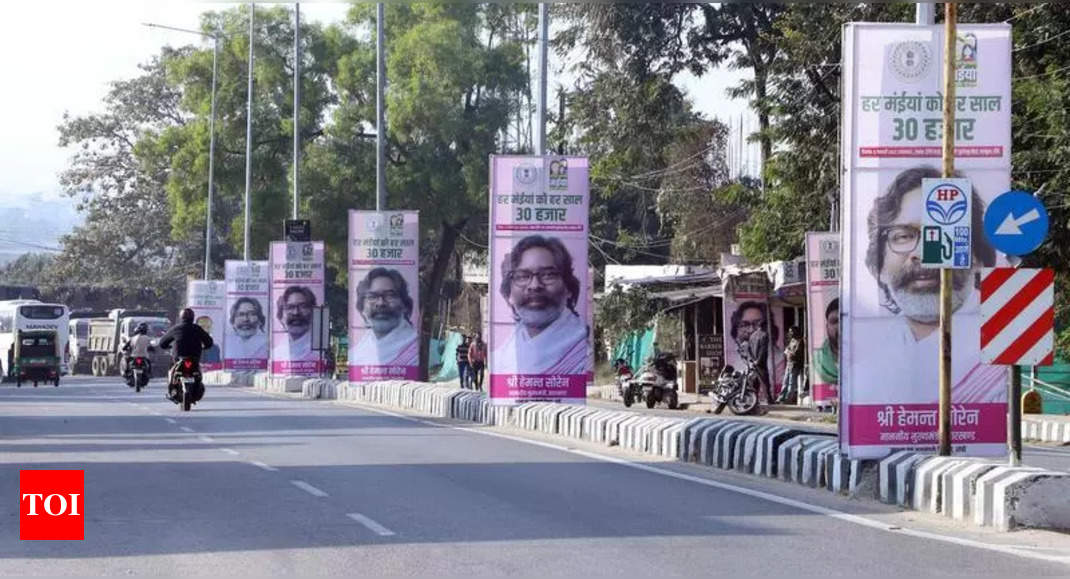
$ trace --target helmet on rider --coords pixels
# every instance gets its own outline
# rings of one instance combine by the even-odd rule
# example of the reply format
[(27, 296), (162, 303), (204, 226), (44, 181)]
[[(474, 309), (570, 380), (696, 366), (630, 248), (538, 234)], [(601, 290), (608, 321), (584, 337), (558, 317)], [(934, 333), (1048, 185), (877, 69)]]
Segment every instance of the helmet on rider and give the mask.
[(139, 334), (143, 335), (147, 334), (148, 330), (148, 323), (142, 322), (136, 325), (134, 332), (135, 335)]
[(192, 308), (184, 308), (180, 313), (180, 320), (184, 323), (193, 323), (195, 318), (195, 314)]

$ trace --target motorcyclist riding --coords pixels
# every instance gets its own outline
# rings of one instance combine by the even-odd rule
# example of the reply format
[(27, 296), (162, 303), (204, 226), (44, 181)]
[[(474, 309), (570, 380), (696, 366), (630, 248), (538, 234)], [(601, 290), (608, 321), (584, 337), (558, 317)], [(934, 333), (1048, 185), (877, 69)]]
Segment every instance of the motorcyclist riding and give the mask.
[(155, 350), (152, 344), (152, 341), (147, 334), (149, 329), (147, 323), (141, 322), (135, 328), (132, 336), (123, 344), (122, 349), (124, 353), (122, 362), (123, 376), (126, 377), (131, 371), (131, 361), (138, 357), (149, 359), (149, 354)]
[(170, 328), (160, 340), (158, 345), (163, 349), (171, 349), (173, 343), (172, 356), (174, 363), (168, 375), (168, 398), (177, 403), (177, 386), (174, 379), (175, 373), (181, 360), (190, 360), (199, 370), (199, 361), (202, 351), (212, 347), (213, 341), (210, 335), (202, 328), (194, 323), (195, 313), (191, 308), (185, 308), (180, 313), (180, 323)]

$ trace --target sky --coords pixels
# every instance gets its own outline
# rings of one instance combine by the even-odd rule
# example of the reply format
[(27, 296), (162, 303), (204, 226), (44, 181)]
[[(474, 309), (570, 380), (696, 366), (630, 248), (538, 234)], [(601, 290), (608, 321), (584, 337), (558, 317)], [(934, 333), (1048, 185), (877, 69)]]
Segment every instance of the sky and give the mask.
[[(4, 5), (5, 30), (0, 39), (6, 88), (0, 92), (0, 126), (4, 132), (0, 144), (0, 206), (26, 206), (36, 193), (48, 199), (61, 196), (57, 174), (64, 168), (71, 152), (58, 146), (57, 127), (65, 110), (74, 115), (100, 111), (109, 82), (137, 75), (137, 66), (165, 45), (178, 46), (200, 42), (194, 35), (145, 27), (143, 21), (184, 28), (199, 29), (199, 15), (205, 11), (229, 9), (237, 4), (224, 2), (197, 2), (185, 0), (96, 0), (88, 1), (11, 2)], [(744, 74), (737, 71), (715, 71), (699, 79), (683, 74), (678, 82), (691, 95), (697, 108), (710, 118), (737, 119), (742, 112), (751, 118), (744, 101), (729, 101), (723, 92)], [(342, 2), (301, 2), (302, 20), (329, 23), (343, 19), (349, 4)]]

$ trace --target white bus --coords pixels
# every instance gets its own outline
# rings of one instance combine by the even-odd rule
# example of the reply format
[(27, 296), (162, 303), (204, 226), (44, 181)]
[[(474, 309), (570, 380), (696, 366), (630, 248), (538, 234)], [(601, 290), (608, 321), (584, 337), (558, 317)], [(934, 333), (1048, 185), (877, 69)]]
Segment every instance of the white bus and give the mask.
[(56, 345), (58, 355), (61, 361), (61, 374), (68, 374), (68, 363), (69, 311), (65, 305), (45, 303), (35, 300), (10, 300), (0, 302), (0, 365), (2, 369), (0, 376), (6, 379), (12, 371), (15, 333), (19, 330), (55, 330), (57, 334)]

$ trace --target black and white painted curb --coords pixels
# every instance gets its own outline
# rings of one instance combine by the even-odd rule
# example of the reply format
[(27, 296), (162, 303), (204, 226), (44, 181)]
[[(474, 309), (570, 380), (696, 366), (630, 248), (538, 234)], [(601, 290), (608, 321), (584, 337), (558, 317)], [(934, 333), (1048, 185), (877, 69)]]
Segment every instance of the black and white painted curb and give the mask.
[(939, 514), (958, 521), (968, 521), (1006, 531), (1018, 527), (1070, 530), (1070, 474), (1025, 467), (1010, 467), (990, 460), (956, 457), (940, 457), (907, 451), (895, 453), (879, 461), (850, 460), (840, 452), (836, 435), (804, 428), (736, 419), (669, 417), (638, 412), (553, 403), (528, 403), (515, 406), (493, 406), (483, 392), (410, 381), (355, 383), (334, 380), (272, 377), (263, 372), (249, 378), (246, 374), (215, 375), (205, 382), (219, 385), (248, 383), (260, 390), (308, 398), (360, 402), (417, 412), (425, 415), (507, 427), (623, 448), (639, 453), (780, 480), (854, 496), (868, 496), (909, 509)]

